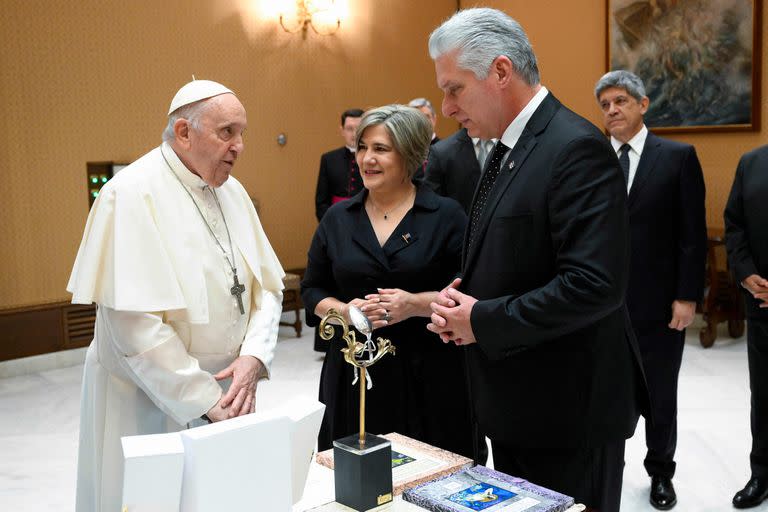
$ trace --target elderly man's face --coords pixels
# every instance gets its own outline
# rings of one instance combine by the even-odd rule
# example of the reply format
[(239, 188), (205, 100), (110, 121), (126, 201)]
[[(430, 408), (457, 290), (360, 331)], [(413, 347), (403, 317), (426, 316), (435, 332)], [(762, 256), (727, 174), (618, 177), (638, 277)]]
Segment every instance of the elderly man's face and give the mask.
[(498, 91), (494, 86), (492, 73), (485, 80), (478, 80), (473, 72), (459, 67), (456, 61), (456, 51), (444, 54), (435, 60), (435, 67), (438, 87), (444, 92), (444, 98), (442, 104), (442, 112), (444, 116), (454, 118), (465, 127), (470, 136), (488, 139), (500, 137), (499, 128), (502, 123), (500, 117), (502, 110), (499, 106)]
[(201, 116), (200, 125), (197, 129), (190, 126), (188, 144), (183, 159), (190, 169), (201, 177), (206, 184), (213, 187), (219, 187), (228, 179), (235, 162), (243, 150), (243, 133), (247, 126), (246, 112), (239, 100), (232, 94), (222, 94), (209, 99), (211, 103)]
[(623, 143), (629, 142), (633, 136), (639, 132), (643, 124), (643, 117), (648, 108), (649, 100), (646, 96), (639, 102), (623, 88), (609, 87), (600, 93), (598, 102), (604, 117), (604, 124), (610, 135)]

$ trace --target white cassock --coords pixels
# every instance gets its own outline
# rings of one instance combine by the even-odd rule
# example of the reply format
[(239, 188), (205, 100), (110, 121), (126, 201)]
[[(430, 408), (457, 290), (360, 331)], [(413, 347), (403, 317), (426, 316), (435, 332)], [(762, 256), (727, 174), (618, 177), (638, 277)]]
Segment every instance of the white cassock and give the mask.
[(242, 298), (246, 314), (241, 315), (236, 298), (230, 293), (234, 275), (221, 249), (213, 239), (184, 187), (190, 192), (212, 230), (231, 258), (226, 226), (210, 188), (184, 166), (169, 145), (164, 143), (123, 170), (105, 185), (92, 208), (67, 289), (73, 294), (73, 303), (98, 305), (94, 339), (86, 355), (82, 393), (77, 498), (77, 511), (119, 511), (122, 491), (122, 465), (121, 436), (169, 432), (182, 429), (217, 403), (227, 382), (220, 384), (212, 377), (241, 354), (258, 357), (269, 373), (281, 312), (283, 271), (265, 235), (248, 194), (232, 176), (216, 192), (230, 232), (239, 281), (246, 286)]

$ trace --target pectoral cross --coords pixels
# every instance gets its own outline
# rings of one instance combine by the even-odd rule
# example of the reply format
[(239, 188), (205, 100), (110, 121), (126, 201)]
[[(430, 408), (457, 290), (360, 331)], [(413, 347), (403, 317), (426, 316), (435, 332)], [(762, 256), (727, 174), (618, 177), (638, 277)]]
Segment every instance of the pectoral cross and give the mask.
[(239, 282), (236, 272), (234, 274), (234, 284), (230, 290), (231, 294), (236, 297), (241, 315), (245, 313), (242, 299), (242, 295), (245, 290), (245, 286)]

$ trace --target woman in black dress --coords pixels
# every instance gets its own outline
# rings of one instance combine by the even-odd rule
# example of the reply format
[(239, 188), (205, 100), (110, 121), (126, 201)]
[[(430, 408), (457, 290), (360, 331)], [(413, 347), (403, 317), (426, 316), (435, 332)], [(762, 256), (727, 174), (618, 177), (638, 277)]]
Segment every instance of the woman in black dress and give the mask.
[[(307, 321), (310, 326), (317, 325), (330, 308), (337, 309), (348, 321), (348, 305), (358, 306), (374, 324), (374, 337), (388, 338), (396, 347), (396, 354), (386, 356), (370, 369), (373, 385), (366, 395), (366, 430), (374, 434), (399, 433), (472, 458), (473, 442), (462, 349), (452, 344), (445, 344), (426, 328), (431, 312), (429, 305), (459, 270), (466, 216), (460, 205), (451, 199), (438, 196), (427, 187), (414, 184), (411, 179), (427, 157), (432, 129), (426, 118), (417, 110), (399, 105), (391, 105), (367, 111), (357, 132), (357, 160), (365, 188), (354, 197), (331, 207), (322, 220), (313, 238), (302, 288)], [(340, 337), (340, 329), (336, 329), (322, 369), (319, 398), (327, 406), (319, 437), (319, 450), (330, 448), (333, 440), (358, 432), (359, 388), (352, 386), (354, 367), (344, 362), (341, 350), (346, 344)], [(357, 340), (366, 339), (358, 333)]]

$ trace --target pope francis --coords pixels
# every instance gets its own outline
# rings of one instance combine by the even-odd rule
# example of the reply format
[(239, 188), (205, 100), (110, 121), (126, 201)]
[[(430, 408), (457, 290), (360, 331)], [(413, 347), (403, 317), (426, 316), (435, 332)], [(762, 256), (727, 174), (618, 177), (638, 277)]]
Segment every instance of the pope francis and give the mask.
[(162, 144), (137, 160), (106, 183), (91, 210), (67, 289), (73, 294), (72, 303), (98, 305), (94, 339), (87, 352), (82, 392), (76, 511), (119, 511), (122, 483), (121, 436), (158, 433), (183, 429), (198, 418), (216, 421), (253, 412), (257, 380), (269, 376), (281, 310), (283, 273), (245, 189), (229, 174), (243, 149), (243, 135), (247, 122), (245, 109), (231, 90), (215, 82), (197, 79), (181, 88), (172, 100)]

